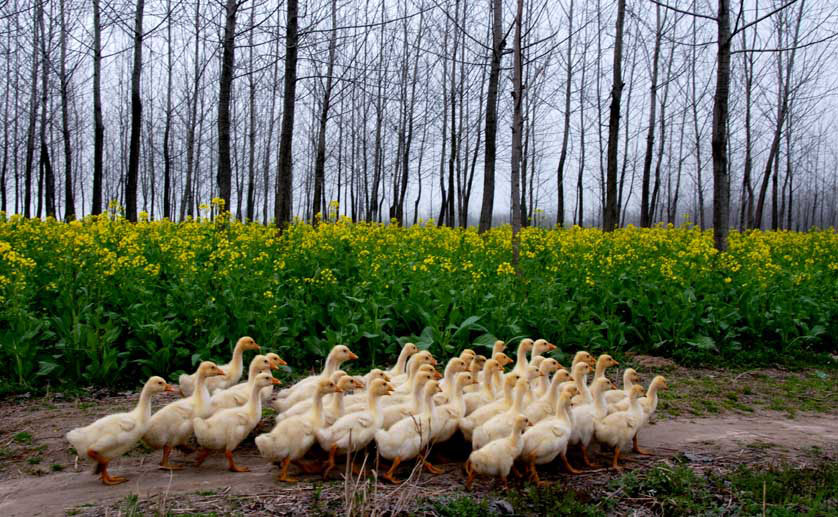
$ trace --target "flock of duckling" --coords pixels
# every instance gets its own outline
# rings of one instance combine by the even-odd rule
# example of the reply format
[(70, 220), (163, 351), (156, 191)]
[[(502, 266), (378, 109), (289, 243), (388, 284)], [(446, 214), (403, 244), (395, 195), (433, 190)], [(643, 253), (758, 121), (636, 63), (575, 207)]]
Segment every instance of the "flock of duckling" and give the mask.
[[(119, 484), (127, 479), (108, 474), (108, 463), (133, 448), (141, 440), (150, 448), (163, 451), (159, 468), (173, 470), (183, 468), (168, 461), (174, 448), (190, 453), (188, 445), (193, 435), (199, 446), (195, 465), (200, 465), (212, 451), (224, 451), (231, 472), (249, 471), (234, 462), (233, 452), (262, 419), (262, 405), (269, 402), (278, 412), (274, 429), (254, 438), (261, 456), (280, 466), (279, 481), (294, 482), (288, 471), (291, 463), (306, 473), (320, 472), (325, 479), (335, 466), (336, 457), (360, 451), (375, 442), (379, 456), (391, 462), (391, 468), (379, 476), (395, 484), (397, 467), (405, 461), (416, 460), (430, 473), (443, 473), (426, 457), (430, 446), (448, 441), (459, 431), (473, 447), (465, 466), (467, 489), (477, 475), (498, 477), (504, 485), (516, 462), (525, 467), (532, 482), (542, 484), (536, 467), (559, 459), (569, 473), (580, 473), (566, 458), (567, 447), (576, 444), (586, 467), (596, 467), (587, 454), (593, 440), (613, 449), (612, 468), (619, 469), (619, 456), (630, 447), (637, 454), (649, 454), (638, 447), (638, 432), (656, 411), (659, 390), (668, 389), (665, 378), (658, 375), (645, 390), (635, 369), (625, 369), (620, 390), (605, 375), (606, 369), (619, 363), (606, 353), (597, 359), (587, 352), (577, 351), (568, 372), (557, 360), (541, 355), (557, 347), (543, 339), (523, 339), (518, 346), (516, 362), (504, 353), (505, 343), (497, 340), (489, 359), (468, 349), (448, 361), (442, 376), (436, 371), (437, 359), (410, 342), (403, 346), (396, 365), (386, 371), (375, 369), (363, 376), (352, 376), (339, 369), (342, 363), (359, 357), (343, 344), (332, 348), (322, 371), (274, 394), (273, 386), (281, 383), (270, 371), (287, 363), (274, 353), (256, 355), (250, 363), (247, 382), (241, 383), (244, 351), (260, 349), (251, 337), (243, 337), (237, 342), (231, 363), (221, 366), (204, 360), (193, 375), (182, 375), (178, 383), (183, 397), (151, 414), (151, 397), (157, 393), (176, 390), (160, 377), (151, 377), (145, 384), (136, 408), (130, 412), (110, 415), (65, 434), (78, 453), (96, 463), (95, 471), (106, 485)], [(326, 461), (303, 462), (315, 442), (329, 455)], [(515, 362), (509, 373), (504, 367)]]

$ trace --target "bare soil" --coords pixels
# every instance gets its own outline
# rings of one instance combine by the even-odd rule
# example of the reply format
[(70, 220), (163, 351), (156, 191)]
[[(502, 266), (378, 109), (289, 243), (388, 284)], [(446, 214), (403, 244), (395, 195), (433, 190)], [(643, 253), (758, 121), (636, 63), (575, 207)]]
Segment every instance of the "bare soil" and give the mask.
[[(180, 513), (191, 511), (241, 512), (289, 514), (310, 511), (329, 513), (366, 494), (389, 505), (408, 505), (410, 500), (457, 494), (463, 492), (462, 446), (445, 451), (454, 461), (440, 464), (447, 472), (439, 476), (420, 475), (411, 483), (398, 487), (376, 483), (351, 486), (343, 481), (341, 472), (324, 484), (318, 476), (304, 475), (296, 486), (274, 482), (276, 468), (262, 459), (249, 438), (236, 453), (237, 463), (251, 468), (249, 473), (229, 473), (223, 455), (212, 456), (199, 468), (192, 467), (190, 456), (175, 454), (175, 460), (185, 466), (184, 470), (172, 472), (157, 470), (160, 451), (150, 452), (141, 447), (111, 463), (111, 473), (129, 478), (129, 482), (114, 487), (104, 487), (92, 473), (91, 465), (78, 459), (62, 436), (69, 430), (106, 414), (131, 408), (136, 398), (133, 394), (64, 401), (60, 398), (18, 399), (0, 403), (0, 515), (115, 515), (130, 496), (136, 495), (145, 512)], [(740, 464), (764, 464), (782, 462), (802, 465), (838, 459), (838, 412), (831, 408), (824, 413), (796, 412), (791, 419), (789, 413), (756, 407), (745, 411), (722, 410), (717, 414), (703, 416), (673, 415), (663, 411), (654, 423), (640, 432), (640, 445), (655, 452), (655, 457), (628, 456), (626, 469), (639, 468), (678, 454), (699, 468), (721, 462)], [(541, 478), (569, 485), (606, 480), (616, 474), (602, 469), (572, 477), (548, 466)], [(487, 479), (474, 488), (477, 494), (489, 492), (495, 484)], [(272, 418), (264, 418), (257, 433), (271, 429)], [(154, 401), (156, 407), (175, 398), (169, 396)], [(409, 466), (398, 474), (407, 478)], [(599, 455), (602, 464), (608, 457)]]

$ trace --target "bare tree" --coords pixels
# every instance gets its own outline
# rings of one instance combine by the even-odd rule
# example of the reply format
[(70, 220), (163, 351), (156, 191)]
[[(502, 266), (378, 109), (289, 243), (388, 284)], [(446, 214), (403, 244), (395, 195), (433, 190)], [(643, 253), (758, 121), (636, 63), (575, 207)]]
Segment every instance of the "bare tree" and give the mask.
[(485, 232), (491, 227), (494, 202), (496, 157), (497, 151), (497, 103), (501, 61), (505, 46), (505, 40), (502, 27), (502, 0), (493, 0), (492, 9), (492, 45), (490, 71), (488, 81), (486, 111), (484, 172), (483, 195), (481, 213), (479, 223), (479, 232)]
[(140, 156), (140, 143), (142, 115), (142, 102), (140, 88), (142, 68), (143, 18), (145, 0), (137, 0), (133, 36), (133, 62), (131, 78), (131, 126), (128, 168), (125, 190), (125, 206), (126, 216), (129, 221), (136, 222), (137, 218), (137, 190)]
[(298, 44), (298, 0), (287, 0), (287, 15), (285, 68), (283, 102), (283, 116), (280, 136), (279, 163), (277, 174), (276, 187), (275, 223), (280, 228), (291, 222), (292, 196), (292, 162), (291, 158), (293, 138), (295, 105)]
[(617, 207), (617, 151), (619, 133), (620, 103), (623, 86), (622, 75), (622, 58), (623, 32), (625, 13), (625, 0), (618, 0), (617, 5), (616, 35), (614, 50), (613, 79), (609, 123), (609, 132), (607, 156), (607, 172), (606, 201), (603, 213), (603, 230), (612, 231), (617, 227), (619, 214)]

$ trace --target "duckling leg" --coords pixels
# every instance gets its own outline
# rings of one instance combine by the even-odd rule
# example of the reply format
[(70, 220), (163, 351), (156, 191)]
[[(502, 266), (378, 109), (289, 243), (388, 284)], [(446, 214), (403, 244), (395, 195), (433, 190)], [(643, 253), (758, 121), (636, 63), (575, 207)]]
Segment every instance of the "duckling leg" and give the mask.
[(560, 456), (564, 467), (569, 473), (574, 474), (580, 474), (583, 472), (581, 471), (576, 469), (571, 465), (570, 464), (567, 458), (566, 453), (562, 453)]
[(590, 468), (599, 468), (600, 465), (592, 462), (588, 456), (587, 452), (587, 448), (584, 444), (580, 444), (580, 447), (584, 464)]
[(228, 467), (230, 471), (235, 472), (241, 473), (250, 471), (249, 467), (239, 467), (234, 463), (232, 451), (225, 451), (225, 455), (228, 461)]
[(394, 474), (397, 468), (401, 462), (400, 456), (396, 456), (393, 460), (391, 467), (388, 471), (381, 475), (382, 478), (387, 480), (393, 484), (399, 484), (402, 482), (395, 478)]
[(523, 477), (522, 473), (519, 471), (515, 465), (514, 464), (511, 468), (511, 472), (516, 478), (520, 478), (519, 479)]
[(618, 445), (614, 450), (614, 455), (613, 455), (611, 468), (615, 470), (622, 470), (622, 468), (618, 463), (619, 458), (620, 454), (620, 448)]
[(288, 468), (291, 461), (290, 458), (285, 458), (282, 462), (281, 472), (277, 478), (277, 481), (285, 482), (290, 483), (294, 483), (298, 481), (297, 479), (292, 477), (288, 476)]
[(528, 461), (528, 470), (530, 474), (529, 479), (530, 481), (540, 487), (547, 486), (551, 484), (545, 481), (541, 481), (538, 474), (534, 459), (530, 458)]
[(465, 484), (466, 490), (471, 491), (471, 489), (475, 475), (475, 473), (471, 463), (469, 459), (465, 464), (465, 469), (467, 474), (467, 478)]
[(166, 470), (179, 470), (184, 467), (177, 465), (173, 465), (169, 463), (169, 457), (171, 453), (172, 449), (169, 445), (164, 445), (163, 450), (163, 454), (159, 468)]
[(434, 466), (428, 461), (426, 455), (419, 455), (425, 469), (429, 472), (433, 474), (437, 475), (444, 474), (445, 470)]
[(329, 452), (329, 456), (327, 462), (326, 467), (323, 473), (323, 479), (327, 479), (330, 472), (335, 466), (335, 457), (337, 449), (337, 445), (333, 445)]
[(198, 453), (195, 460), (195, 465), (196, 467), (200, 467), (206, 459), (210, 453), (210, 450), (205, 448), (201, 448), (198, 452)]
[(645, 449), (641, 449), (638, 444), (637, 434), (635, 434), (633, 438), (633, 444), (632, 451), (637, 454), (642, 455), (654, 455), (654, 453), (650, 451)]
[(102, 483), (109, 486), (119, 484), (127, 481), (126, 478), (118, 476), (110, 476), (107, 471), (108, 464), (110, 460), (106, 458), (97, 452), (92, 450), (88, 450), (87, 455), (92, 459), (97, 462), (95, 473), (99, 473)]
[(506, 475), (501, 475), (500, 478), (501, 483), (503, 490), (507, 491), (509, 488), (508, 480)]

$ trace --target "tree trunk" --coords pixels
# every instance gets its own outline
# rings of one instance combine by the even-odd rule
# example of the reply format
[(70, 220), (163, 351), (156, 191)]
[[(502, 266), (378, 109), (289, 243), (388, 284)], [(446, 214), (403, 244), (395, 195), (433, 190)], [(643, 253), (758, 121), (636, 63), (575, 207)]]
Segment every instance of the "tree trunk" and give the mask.
[[(44, 188), (38, 190), (43, 194), (46, 217), (57, 217), (55, 191), (55, 180), (49, 150), (48, 142), (49, 130), (47, 114), (49, 97), (49, 59), (47, 49), (47, 41), (51, 39), (51, 30), (49, 35), (45, 32), (44, 11), (44, 4), (40, 4), (36, 9), (40, 31), (42, 35), (40, 42), (43, 63), (41, 67), (42, 79), (41, 102), (42, 100), (41, 115), (40, 154), (39, 162), (40, 170), (39, 184)], [(38, 217), (41, 213), (39, 197)]]
[(502, 26), (502, 0), (493, 0), (492, 9), (493, 13), (492, 34), (492, 52), (488, 86), (486, 109), (484, 173), (483, 195), (479, 227), (479, 232), (486, 232), (492, 224), (497, 146), (497, 116), (498, 88), (502, 55), (505, 45)]
[(523, 92), (522, 76), (523, 72), (522, 57), (522, 47), (521, 43), (522, 35), (523, 0), (517, 0), (517, 12), (514, 24), (515, 30), (513, 48), (513, 114), (512, 135), (511, 168), (512, 183), (511, 188), (511, 206), (513, 262), (513, 266), (518, 270), (519, 248), (519, 233), (521, 229), (522, 219), (520, 200), (520, 169), (522, 154), (522, 140), (523, 118), (522, 108)]
[(163, 197), (163, 217), (171, 220), (173, 216), (171, 204), (171, 148), (170, 137), (172, 122), (172, 89), (173, 67), (172, 23), (172, 13), (171, 0), (167, 0), (167, 15), (169, 18), (167, 25), (167, 81), (166, 108), (164, 128), (163, 143), (164, 174)]
[(642, 179), (640, 227), (651, 227), (650, 190), (651, 168), (653, 156), (656, 117), (658, 72), (662, 37), (663, 33), (663, 21), (661, 17), (661, 6), (656, 4), (656, 23), (655, 44), (653, 54), (650, 93), (650, 102), (649, 123), (646, 138), (646, 146)]
[(558, 201), (557, 212), (557, 225), (564, 226), (564, 217), (565, 213), (564, 198), (564, 175), (568, 149), (568, 145), (570, 129), (571, 107), (572, 75), (573, 71), (572, 66), (572, 54), (574, 1), (570, 0), (568, 12), (568, 19), (569, 23), (567, 43), (567, 51), (565, 71), (566, 81), (565, 87), (564, 110), (564, 118), (562, 142), (559, 160), (557, 170)]
[(195, 165), (195, 141), (198, 107), (198, 91), (200, 84), (200, 62), (199, 58), (200, 40), (200, 1), (196, 0), (194, 19), (195, 41), (193, 56), (193, 72), (191, 92), (191, 97), (188, 97), (189, 103), (189, 110), (187, 119), (186, 138), (186, 174), (183, 199), (181, 203), (180, 220), (184, 220), (186, 216), (193, 217), (195, 213), (195, 204), (193, 180)]
[(131, 77), (131, 127), (128, 169), (125, 190), (125, 209), (128, 220), (132, 222), (137, 222), (137, 191), (140, 155), (140, 144), (142, 113), (142, 107), (140, 91), (142, 64), (143, 20), (144, 0), (137, 0), (136, 7), (133, 40), (133, 65)]
[(714, 190), (713, 209), (714, 241), (715, 248), (719, 251), (726, 251), (728, 244), (729, 222), (729, 188), (727, 128), (730, 75), (730, 61), (731, 41), (729, 0), (718, 0), (717, 32), (718, 43), (716, 83), (714, 99), (712, 135), (711, 145), (712, 149)]
[(609, 121), (609, 133), (607, 153), (607, 169), (606, 202), (603, 214), (603, 230), (612, 232), (618, 225), (617, 198), (617, 152), (619, 132), (620, 104), (623, 85), (621, 72), (623, 32), (625, 13), (625, 0), (618, 0), (617, 6), (616, 35), (614, 50), (613, 79)]
[(33, 20), (32, 57), (31, 86), (31, 94), (29, 106), (29, 116), (26, 145), (26, 154), (24, 170), (24, 194), (23, 207), (24, 217), (28, 218), (31, 217), (32, 191), (32, 172), (34, 160), (35, 138), (39, 102), (38, 95), (38, 82), (37, 75), (39, 66), (38, 51), (39, 36), (37, 18)]
[(60, 62), (60, 76), (62, 119), (62, 135), (64, 144), (65, 192), (65, 207), (64, 220), (68, 222), (75, 219), (75, 208), (73, 186), (71, 136), (69, 124), (69, 79), (66, 67), (67, 41), (67, 32), (65, 6), (65, 0), (60, 0), (59, 4), (61, 23)]
[(104, 142), (104, 126), (102, 114), (101, 85), (101, 62), (102, 58), (101, 39), (100, 0), (93, 0), (93, 27), (94, 31), (93, 50), (93, 104), (94, 126), (94, 153), (92, 199), (91, 214), (96, 215), (102, 213), (103, 201), (103, 164)]
[(238, 4), (237, 0), (226, 0), (225, 7), (225, 25), (222, 46), (222, 58), (219, 89), (218, 134), (218, 166), (217, 173), (218, 197), (224, 200), (224, 209), (231, 211), (232, 175), (230, 140), (230, 118), (233, 76), (235, 60), (235, 35)]
[(298, 0), (287, 0), (286, 51), (283, 102), (283, 116), (280, 136), (279, 163), (277, 175), (275, 217), (275, 224), (281, 228), (288, 225), (291, 221), (292, 199), (292, 150), (294, 123), (296, 80), (296, 72), (298, 49)]
[(316, 224), (318, 212), (325, 216), (325, 208), (322, 204), (322, 198), (324, 197), (325, 181), (326, 135), (328, 118), (332, 92), (335, 55), (336, 49), (337, 27), (336, 15), (337, 7), (336, 0), (332, 0), (331, 7), (331, 16), (332, 26), (326, 75), (326, 83), (322, 101), (319, 122), (317, 147), (314, 170), (314, 191), (312, 209), (312, 222)]
[[(254, 64), (253, 58), (254, 54), (255, 10), (252, 10), (250, 16), (249, 39), (249, 95), (249, 147), (248, 178), (245, 219), (249, 222), (255, 221), (256, 199), (256, 137), (257, 133), (256, 124), (256, 86)], [(268, 142), (268, 149), (270, 145)]]

